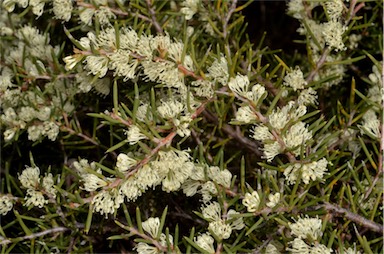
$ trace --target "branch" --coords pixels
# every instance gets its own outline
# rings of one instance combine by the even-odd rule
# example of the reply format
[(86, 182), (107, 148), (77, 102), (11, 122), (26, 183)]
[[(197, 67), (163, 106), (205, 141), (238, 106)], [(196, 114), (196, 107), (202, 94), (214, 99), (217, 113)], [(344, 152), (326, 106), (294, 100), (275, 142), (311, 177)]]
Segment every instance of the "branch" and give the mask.
[(328, 211), (333, 213), (334, 216), (343, 217), (344, 217), (367, 228), (371, 230), (372, 231), (377, 232), (383, 234), (384, 227), (381, 225), (373, 221), (369, 220), (362, 216), (351, 212), (348, 210), (338, 206), (326, 202), (325, 204), (320, 206), (322, 207)]
[(9, 244), (13, 242), (17, 242), (26, 240), (30, 240), (39, 237), (49, 234), (63, 232), (70, 230), (69, 228), (63, 227), (57, 227), (49, 229), (48, 229), (41, 232), (35, 233), (21, 237), (6, 239), (0, 236), (0, 245), (4, 245)]
[[(240, 133), (236, 132), (231, 126), (227, 124), (223, 124), (222, 126), (222, 130), (230, 136), (235, 139), (242, 145), (243, 145), (250, 151), (260, 157), (264, 154), (263, 153), (260, 149), (259, 144), (258, 146), (257, 142), (252, 141), (245, 137)], [(215, 124), (216, 124), (220, 123), (217, 117), (207, 110), (206, 109), (203, 113), (204, 117), (209, 121)]]
[(164, 34), (162, 27), (161, 27), (156, 18), (156, 14), (152, 6), (151, 0), (146, 0), (146, 2), (150, 16), (151, 16), (152, 23), (154, 26), (156, 30), (159, 34)]

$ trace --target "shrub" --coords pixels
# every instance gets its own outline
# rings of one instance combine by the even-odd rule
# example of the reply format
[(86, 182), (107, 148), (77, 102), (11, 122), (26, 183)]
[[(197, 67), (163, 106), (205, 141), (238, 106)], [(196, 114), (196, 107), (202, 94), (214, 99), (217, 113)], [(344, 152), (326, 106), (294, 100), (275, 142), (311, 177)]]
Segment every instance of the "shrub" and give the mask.
[[(382, 1), (348, 0), (311, 1), (293, 0), (284, 5), (289, 16), (269, 17), (263, 21), (275, 33), (258, 36), (259, 13), (268, 16), (264, 10), (250, 15), (256, 6), (273, 7), (272, 3), (232, 1), (77, 0), (29, 1), (2, 0), (0, 34), (2, 39), (0, 89), (2, 143), (0, 211), (1, 216), (0, 241), (2, 252), (69, 253), (117, 252), (160, 253), (166, 252), (185, 253), (245, 253), (381, 253), (383, 248), (383, 126)], [(298, 33), (289, 35), (281, 25), (282, 21), (296, 27)], [(288, 41), (295, 47), (273, 48), (277, 40)], [(248, 22), (257, 30), (247, 29)]]

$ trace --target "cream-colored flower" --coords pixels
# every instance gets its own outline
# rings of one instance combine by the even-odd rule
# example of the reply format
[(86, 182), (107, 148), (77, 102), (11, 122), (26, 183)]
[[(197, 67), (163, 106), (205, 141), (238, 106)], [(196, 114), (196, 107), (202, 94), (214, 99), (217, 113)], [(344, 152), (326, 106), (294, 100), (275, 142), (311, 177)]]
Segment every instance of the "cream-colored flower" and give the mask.
[(117, 158), (116, 168), (121, 172), (123, 172), (123, 173), (127, 171), (131, 168), (137, 164), (137, 160), (136, 160), (132, 158), (126, 154), (120, 153)]
[(213, 202), (205, 206), (202, 206), (202, 214), (204, 218), (205, 219), (209, 221), (214, 221), (221, 220), (221, 207), (219, 203), (217, 202)]
[(198, 235), (198, 236), (194, 238), (194, 242), (201, 248), (205, 250), (209, 253), (215, 253), (215, 250), (213, 245), (214, 241), (214, 238), (208, 233), (203, 233), (205, 234)]
[(6, 215), (11, 209), (12, 211), (13, 206), (12, 197), (11, 199), (10, 195), (0, 195), (0, 214), (2, 215)]
[(246, 208), (247, 206), (247, 211), (252, 213), (256, 211), (257, 211), (258, 208), (260, 204), (260, 198), (257, 192), (255, 191), (251, 192), (253, 193), (246, 193), (243, 200), (242, 199), (242, 203)]
[(221, 220), (217, 220), (219, 221), (214, 221), (209, 223), (208, 229), (219, 238), (222, 239), (228, 239), (230, 236), (232, 232), (232, 230), (231, 226), (225, 223), (225, 221)]
[(39, 177), (40, 171), (38, 167), (29, 167), (27, 166), (23, 171), (21, 175), (18, 177), (23, 187), (29, 189), (34, 189), (39, 185), (40, 181)]
[(42, 192), (34, 190), (35, 189), (28, 189), (27, 192), (27, 194), (25, 198), (26, 202), (25, 201), (24, 205), (27, 206), (33, 205), (38, 207), (41, 208), (46, 204), (48, 203), (48, 200), (45, 199)]
[(156, 217), (156, 218), (151, 217), (147, 220), (143, 222), (142, 223), (142, 227), (144, 231), (148, 233), (148, 234), (152, 236), (152, 238), (156, 239), (158, 235), (160, 227), (160, 219)]
[(68, 22), (69, 21), (71, 17), (71, 13), (73, 9), (72, 2), (71, 0), (53, 0), (53, 11), (55, 15), (56, 18), (64, 20)]
[(294, 68), (296, 69), (289, 71), (284, 78), (284, 85), (287, 86), (292, 87), (294, 91), (301, 89), (305, 89), (304, 88), (307, 84), (307, 83), (304, 78), (303, 74), (300, 68), (298, 67)]
[(127, 139), (130, 145), (132, 145), (136, 144), (139, 140), (146, 139), (148, 138), (143, 134), (141, 132), (139, 128), (135, 125), (131, 125), (128, 130), (127, 132), (126, 130)]
[(322, 235), (322, 230), (321, 232), (322, 224), (322, 220), (321, 220), (317, 218), (318, 217), (314, 218), (304, 217), (306, 218), (300, 218), (294, 223), (290, 223), (289, 226), (291, 230), (292, 234), (296, 236), (301, 239), (308, 239), (311, 241), (315, 241), (319, 239)]
[(268, 199), (269, 200), (266, 205), (271, 208), (275, 207), (279, 202), (280, 200), (280, 193), (277, 193), (273, 194), (269, 194)]

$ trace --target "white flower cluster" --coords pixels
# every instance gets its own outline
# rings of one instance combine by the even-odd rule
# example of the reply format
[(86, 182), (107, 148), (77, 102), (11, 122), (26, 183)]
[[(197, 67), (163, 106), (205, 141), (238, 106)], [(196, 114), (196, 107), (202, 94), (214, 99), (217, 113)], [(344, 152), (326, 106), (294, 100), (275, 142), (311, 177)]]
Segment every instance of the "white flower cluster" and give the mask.
[[(151, 217), (146, 220), (147, 221), (142, 222), (142, 227), (145, 233), (149, 234), (149, 236), (153, 239), (158, 241), (158, 244), (166, 249), (168, 245), (167, 242), (167, 237), (164, 233), (160, 233), (160, 219), (157, 217)], [(157, 253), (163, 253), (163, 250), (159, 250), (158, 247), (149, 244), (144, 242), (139, 242), (135, 247), (134, 249), (140, 254)], [(170, 245), (173, 245), (173, 236), (169, 234), (168, 237), (168, 241)]]
[(359, 124), (358, 126), (360, 130), (361, 134), (365, 134), (369, 136), (374, 139), (380, 139), (381, 135), (382, 135), (380, 131), (380, 121), (375, 111), (371, 109), (370, 108), (363, 116), (363, 122), (360, 126)]
[[(307, 112), (306, 106), (301, 104), (297, 104), (293, 101), (290, 101), (287, 105), (272, 112), (269, 116), (269, 121), (270, 127), (263, 124), (256, 125), (253, 130), (253, 134), (251, 137), (264, 143), (264, 147), (263, 149), (265, 158), (269, 161), (272, 161), (275, 156), (283, 152), (283, 148), (287, 149), (297, 156), (300, 152), (301, 145), (306, 145), (312, 138), (312, 133), (306, 127), (304, 123), (297, 120)], [(274, 130), (282, 139), (284, 143), (284, 146), (281, 145), (271, 131)], [(294, 123), (293, 126), (289, 124)]]
[(188, 20), (192, 19), (193, 15), (198, 12), (199, 7), (200, 3), (200, 0), (184, 0), (182, 3), (183, 6), (185, 6), (181, 8), (181, 14), (182, 12), (185, 16), (185, 19)]
[(289, 71), (284, 78), (284, 85), (293, 88), (294, 91), (304, 89), (307, 84), (307, 83), (304, 78), (303, 73), (299, 67), (294, 68), (296, 69)]
[(56, 190), (54, 187), (54, 182), (53, 177), (51, 173), (45, 175), (41, 182), (40, 175), (40, 170), (37, 166), (31, 167), (27, 166), (19, 176), (19, 180), (23, 188), (27, 189), (27, 194), (25, 198), (26, 202), (23, 205), (28, 206), (33, 205), (42, 208), (46, 204), (48, 204), (48, 199), (45, 199), (44, 194), (50, 198), (56, 198)]
[(198, 193), (202, 195), (202, 201), (205, 203), (209, 202), (212, 198), (212, 196), (217, 194), (218, 192), (216, 185), (219, 185), (225, 188), (229, 188), (232, 180), (232, 175), (230, 171), (226, 169), (222, 170), (216, 166), (211, 166), (211, 167), (199, 165), (195, 165), (190, 175), (189, 179), (186, 180), (182, 186), (183, 192), (188, 196), (192, 196)]
[[(178, 89), (182, 92), (186, 92), (186, 87), (184, 83), (184, 74), (178, 69), (178, 65), (182, 64), (187, 71), (194, 71), (194, 66), (191, 57), (186, 54), (182, 60), (182, 54), (184, 46), (182, 42), (172, 40), (168, 35), (159, 35), (155, 36), (143, 34), (139, 35), (133, 30), (129, 28), (121, 28), (119, 31), (119, 45), (117, 45), (116, 38), (116, 32), (114, 28), (109, 27), (101, 30), (97, 37), (92, 33), (88, 33), (87, 37), (81, 38), (80, 43), (86, 50), (90, 50), (90, 45), (101, 54), (86, 55), (84, 62), (90, 74), (96, 75), (100, 78), (104, 77), (108, 70), (114, 70), (114, 75), (123, 77), (125, 81), (136, 77), (139, 65), (143, 66), (143, 74), (147, 80), (160, 83), (168, 87), (173, 87)], [(65, 57), (68, 69), (73, 68), (82, 58), (75, 55)]]
[(237, 74), (235, 78), (231, 78), (228, 84), (228, 86), (232, 91), (238, 95), (243, 97), (253, 102), (255, 105), (259, 103), (259, 100), (265, 96), (265, 92), (266, 92), (265, 88), (259, 84), (256, 84), (252, 86), (251, 91), (249, 91), (249, 88), (250, 82), (247, 76), (244, 76), (240, 74)]
[(284, 174), (288, 183), (290, 184), (294, 184), (299, 178), (300, 176), (301, 181), (307, 184), (311, 181), (322, 180), (323, 180), (324, 174), (326, 174), (328, 162), (327, 159), (323, 158), (322, 159), (308, 163), (295, 163), (294, 165), (290, 165), (284, 170)]
[(215, 253), (214, 245), (213, 245), (215, 240), (214, 239), (209, 233), (203, 233), (194, 238), (194, 242), (201, 248), (211, 254)]
[[(298, 254), (305, 253), (316, 253), (329, 254), (333, 252), (333, 250), (328, 248), (324, 245), (317, 242), (322, 235), (322, 221), (316, 217), (317, 218), (313, 218), (306, 217), (304, 218), (300, 218), (294, 223), (290, 223), (289, 227), (290, 227), (292, 234), (297, 237), (292, 241), (288, 243), (292, 246), (288, 250), (292, 253)], [(308, 245), (306, 241), (310, 243)]]
[(247, 211), (252, 213), (258, 210), (260, 203), (260, 199), (259, 195), (257, 191), (253, 191), (252, 193), (245, 193), (245, 195), (242, 201), (242, 203), (247, 209)]
[(200, 208), (202, 209), (202, 215), (209, 223), (208, 230), (209, 228), (210, 233), (216, 236), (220, 239), (227, 239), (231, 236), (232, 230), (240, 230), (245, 227), (242, 217), (235, 219), (234, 215), (240, 214), (231, 208), (227, 213), (226, 218), (222, 218), (221, 205), (217, 202), (212, 202)]
[[(21, 130), (27, 130), (29, 140), (35, 141), (43, 137), (47, 137), (54, 142), (58, 136), (62, 118), (62, 113), (70, 114), (74, 108), (71, 102), (74, 96), (78, 93), (82, 91), (74, 85), (73, 81), (67, 80), (65, 76), (59, 77), (51, 76), (51, 73), (57, 73), (56, 67), (52, 66), (54, 56), (60, 53), (60, 47), (53, 47), (49, 44), (50, 40), (48, 35), (40, 32), (37, 28), (27, 25), (19, 28), (14, 27), (14, 39), (9, 47), (4, 47), (3, 55), (7, 63), (1, 66), (0, 83), (0, 105), (3, 109), (1, 117), (1, 123), (5, 126), (4, 136), (6, 141), (10, 141), (16, 138)], [(21, 71), (25, 77), (18, 82), (14, 77), (20, 75)], [(15, 65), (19, 66), (17, 70), (13, 70), (8, 67)], [(31, 59), (37, 59), (33, 62)], [(39, 85), (36, 84), (39, 79)], [(45, 82), (42, 86), (41, 82)]]

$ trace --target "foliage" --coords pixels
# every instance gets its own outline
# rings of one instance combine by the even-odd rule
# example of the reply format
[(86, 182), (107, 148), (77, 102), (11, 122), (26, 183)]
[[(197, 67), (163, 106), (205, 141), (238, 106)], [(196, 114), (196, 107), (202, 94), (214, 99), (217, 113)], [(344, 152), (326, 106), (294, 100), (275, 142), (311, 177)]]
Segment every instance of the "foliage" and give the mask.
[[(256, 22), (243, 14), (258, 2), (228, 1), (78, 0), (28, 1), (3, 0), (0, 22), (1, 50), (0, 100), (1, 110), (1, 151), (0, 236), (1, 252), (62, 253), (125, 252), (134, 250), (140, 253), (234, 253), (238, 252), (273, 253), (381, 253), (383, 249), (383, 129), (382, 2), (369, 0), (291, 1), (285, 6), (291, 22), (299, 24), (293, 40), (298, 50), (284, 51), (265, 44), (266, 34), (255, 40), (247, 29), (247, 22)], [(286, 37), (283, 29), (278, 36)]]

